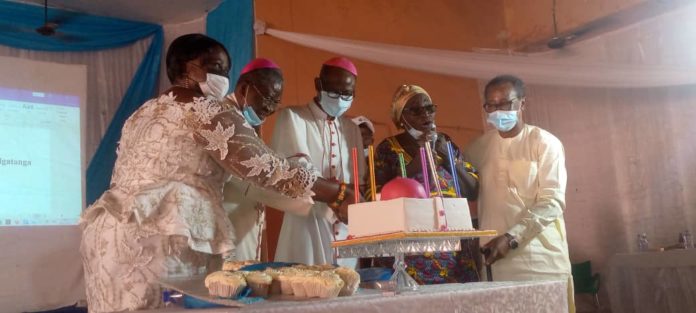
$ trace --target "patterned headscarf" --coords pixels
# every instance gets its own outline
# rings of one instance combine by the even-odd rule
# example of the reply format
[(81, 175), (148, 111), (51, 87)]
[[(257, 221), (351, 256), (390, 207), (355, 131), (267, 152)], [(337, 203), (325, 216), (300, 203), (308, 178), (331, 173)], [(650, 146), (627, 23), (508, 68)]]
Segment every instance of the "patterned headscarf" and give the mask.
[(408, 101), (414, 96), (420, 94), (424, 94), (428, 99), (432, 99), (429, 95), (422, 87), (415, 85), (401, 85), (396, 91), (393, 97), (391, 113), (393, 122), (397, 128), (403, 128), (401, 125), (401, 117), (405, 106)]

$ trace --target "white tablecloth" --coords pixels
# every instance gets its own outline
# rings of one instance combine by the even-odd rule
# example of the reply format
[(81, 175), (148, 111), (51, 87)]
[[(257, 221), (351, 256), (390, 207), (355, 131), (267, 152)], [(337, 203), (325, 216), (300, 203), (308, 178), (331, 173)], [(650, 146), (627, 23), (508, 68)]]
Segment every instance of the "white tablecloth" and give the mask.
[(610, 299), (612, 313), (672, 312), (678, 313), (689, 312), (696, 312), (696, 248), (687, 250), (674, 250), (662, 252), (648, 252), (632, 254), (618, 254), (612, 257), (609, 263), (607, 282), (607, 289)]
[(386, 296), (379, 294), (357, 294), (351, 297), (341, 297), (329, 300), (291, 301), (267, 301), (260, 303), (248, 305), (243, 308), (224, 308), (193, 310), (177, 307), (171, 307), (147, 312), (158, 313), (189, 313), (256, 312), (260, 313), (281, 312), (285, 313), (300, 312), (304, 313), (319, 312), (344, 313), (393, 312), (456, 312), (460, 313), (469, 312), (537, 312), (560, 313), (567, 312), (567, 286), (565, 281), (551, 281), (549, 282), (489, 282), (424, 286), (418, 291)]

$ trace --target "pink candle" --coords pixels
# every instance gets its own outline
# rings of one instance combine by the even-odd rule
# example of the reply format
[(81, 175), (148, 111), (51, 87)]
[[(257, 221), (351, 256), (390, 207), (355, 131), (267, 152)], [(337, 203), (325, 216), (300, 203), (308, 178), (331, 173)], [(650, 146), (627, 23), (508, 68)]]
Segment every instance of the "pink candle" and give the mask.
[(420, 148), (421, 164), (423, 175), (423, 180), (424, 188), (428, 197), (430, 197), (430, 185), (428, 175), (428, 169), (426, 155), (425, 148), (422, 147)]
[(426, 141), (425, 145), (425, 149), (428, 157), (428, 162), (436, 189), (438, 197), (442, 197), (442, 193), (440, 184), (439, 180), (439, 176), (437, 172), (437, 169), (434, 162), (433, 155), (430, 143)]

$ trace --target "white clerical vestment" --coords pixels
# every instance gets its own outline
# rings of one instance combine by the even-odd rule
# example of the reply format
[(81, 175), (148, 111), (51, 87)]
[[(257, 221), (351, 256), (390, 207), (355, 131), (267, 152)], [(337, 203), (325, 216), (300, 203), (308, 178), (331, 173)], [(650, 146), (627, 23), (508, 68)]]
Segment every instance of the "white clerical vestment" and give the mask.
[[(353, 180), (351, 154), (351, 148), (358, 148), (358, 162), (361, 179), (364, 168), (364, 161), (362, 140), (359, 128), (348, 117), (331, 118), (313, 101), (306, 105), (285, 108), (279, 111), (272, 139), (271, 146), (274, 151), (289, 158), (296, 157), (306, 158), (314, 167), (318, 176), (331, 180), (335, 180), (350, 184)], [(331, 241), (345, 239), (347, 235), (347, 226), (338, 221), (332, 210), (324, 203), (316, 202), (307, 216), (285, 212), (275, 256), (275, 261), (294, 262), (309, 264), (336, 263), (334, 249), (331, 248)], [(355, 266), (355, 260), (338, 260), (342, 265)]]
[[(268, 192), (262, 188), (258, 188), (247, 180), (232, 176), (224, 186), (223, 197), (223, 206), (232, 224), (235, 237), (235, 249), (228, 259), (239, 261), (253, 260), (260, 261), (261, 253), (261, 242), (265, 221), (265, 207), (269, 206), (281, 209), (299, 215), (307, 215), (314, 202), (311, 198), (291, 198), (281, 194)], [(230, 100), (237, 102), (233, 94), (229, 94)]]

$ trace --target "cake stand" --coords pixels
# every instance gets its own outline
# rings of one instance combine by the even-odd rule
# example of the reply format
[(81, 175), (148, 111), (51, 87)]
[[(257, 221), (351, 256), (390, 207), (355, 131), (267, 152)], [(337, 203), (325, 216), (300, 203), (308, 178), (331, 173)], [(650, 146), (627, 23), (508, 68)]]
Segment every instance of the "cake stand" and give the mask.
[(387, 234), (349, 239), (333, 242), (332, 246), (337, 249), (339, 258), (375, 257), (384, 256), (395, 256), (394, 272), (390, 280), (395, 286), (396, 292), (413, 291), (418, 289), (418, 284), (406, 271), (406, 265), (404, 261), (404, 255), (431, 252), (449, 252), (461, 250), (461, 239), (496, 236), (497, 232), (493, 230), (476, 230), (472, 231), (417, 232), (398, 232)]

